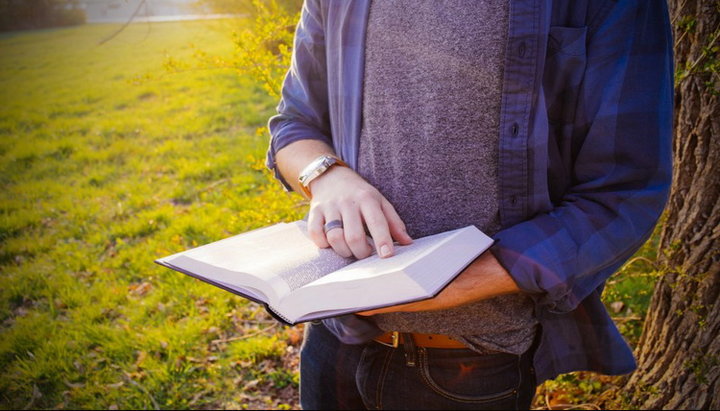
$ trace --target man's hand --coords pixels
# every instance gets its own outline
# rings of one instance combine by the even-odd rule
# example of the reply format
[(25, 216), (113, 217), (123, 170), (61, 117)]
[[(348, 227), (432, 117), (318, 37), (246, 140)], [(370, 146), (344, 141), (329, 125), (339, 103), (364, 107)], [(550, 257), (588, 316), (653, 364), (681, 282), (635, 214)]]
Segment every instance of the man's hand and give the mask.
[[(378, 254), (383, 258), (393, 255), (393, 241), (406, 245), (411, 243), (412, 239), (406, 232), (405, 225), (393, 207), (380, 192), (350, 168), (336, 165), (311, 181), (309, 186), (312, 196), (310, 207), (308, 226), (311, 239), (321, 248), (331, 247), (339, 254), (345, 257), (354, 256), (360, 260), (372, 254), (372, 248), (367, 239), (367, 232), (371, 237)], [(322, 154), (333, 154), (332, 148), (325, 144), (316, 140), (299, 140), (279, 150), (276, 156), (277, 165), (281, 173), (296, 192), (301, 192), (298, 180), (298, 176), (304, 167)], [(324, 225), (333, 220), (342, 221), (342, 228), (335, 228), (325, 233)]]
[[(313, 181), (309, 187), (312, 194), (308, 224), (309, 233), (315, 244), (322, 248), (332, 247), (338, 254), (344, 257), (354, 256), (360, 260), (372, 254), (372, 246), (368, 243), (367, 233), (371, 236), (378, 255), (384, 258), (393, 255), (393, 244), (394, 240), (403, 245), (409, 244), (413, 241), (406, 231), (404, 223), (388, 200), (375, 188), (354, 171), (346, 167), (334, 166)], [(340, 220), (344, 226), (332, 229), (325, 233), (323, 225), (334, 220)]]

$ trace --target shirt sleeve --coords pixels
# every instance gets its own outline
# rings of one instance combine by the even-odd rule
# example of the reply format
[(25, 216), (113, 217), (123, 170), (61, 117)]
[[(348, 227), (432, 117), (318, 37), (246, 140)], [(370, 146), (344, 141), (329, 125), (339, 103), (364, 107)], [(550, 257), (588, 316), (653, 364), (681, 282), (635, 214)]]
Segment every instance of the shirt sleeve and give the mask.
[(325, 37), (321, 11), (317, 1), (307, 0), (303, 5), (300, 20), (296, 28), (290, 67), (283, 82), (281, 97), (277, 110), (277, 114), (270, 118), (268, 125), (271, 137), (266, 159), (267, 166), (288, 191), (293, 190), (278, 172), (275, 155), (280, 149), (296, 141), (307, 139), (320, 140), (332, 146), (329, 128), (329, 114), (327, 96), (327, 74), (325, 60)]
[(673, 91), (672, 34), (665, 1), (659, 2), (618, 2), (588, 39), (586, 45), (587, 65), (577, 93), (578, 101), (572, 127), (572, 151), (568, 187), (552, 209), (498, 232), (493, 253), (522, 290), (530, 294), (540, 306), (552, 312), (562, 313), (572, 311), (630, 257), (650, 236), (667, 200), (672, 174), (672, 152), (671, 148)]

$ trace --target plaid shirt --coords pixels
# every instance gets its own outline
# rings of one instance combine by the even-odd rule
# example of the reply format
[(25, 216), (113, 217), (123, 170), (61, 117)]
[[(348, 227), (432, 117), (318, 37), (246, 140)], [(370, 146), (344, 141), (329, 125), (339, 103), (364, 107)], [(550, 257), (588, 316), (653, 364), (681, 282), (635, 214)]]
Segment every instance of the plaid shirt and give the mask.
[[(499, 189), (502, 230), (497, 233), (493, 253), (523, 291), (533, 298), (541, 328), (540, 344), (534, 359), (538, 382), (575, 370), (589, 370), (607, 374), (624, 374), (636, 368), (632, 352), (614, 324), (600, 299), (604, 283), (649, 237), (665, 205), (671, 180), (671, 148), (673, 77), (671, 28), (665, 1), (565, 0), (511, 0), (499, 131)], [(350, 166), (356, 167), (361, 126), (365, 28), (370, 0), (336, 1), (306, 0), (296, 33), (292, 63), (283, 87), (277, 115), (270, 119), (271, 142), (266, 163), (288, 188), (275, 168), (275, 152), (294, 141), (313, 138), (330, 144)], [(379, 330), (358, 316), (345, 316), (324, 321), (344, 343), (361, 343), (376, 335)]]

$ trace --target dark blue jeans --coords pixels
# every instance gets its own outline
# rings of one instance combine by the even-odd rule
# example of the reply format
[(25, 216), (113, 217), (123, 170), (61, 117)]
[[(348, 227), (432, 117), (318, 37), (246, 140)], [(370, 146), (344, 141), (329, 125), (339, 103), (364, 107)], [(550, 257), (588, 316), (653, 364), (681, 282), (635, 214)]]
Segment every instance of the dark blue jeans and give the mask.
[(520, 356), (505, 353), (486, 355), (481, 355), (469, 349), (440, 349), (402, 346), (394, 348), (375, 342), (361, 345), (344, 345), (321, 324), (309, 323), (306, 328), (305, 339), (301, 350), (300, 365), (301, 371), (300, 388), (301, 404), (304, 409), (489, 409), (529, 409), (536, 387), (534, 372), (532, 365), (532, 350)]

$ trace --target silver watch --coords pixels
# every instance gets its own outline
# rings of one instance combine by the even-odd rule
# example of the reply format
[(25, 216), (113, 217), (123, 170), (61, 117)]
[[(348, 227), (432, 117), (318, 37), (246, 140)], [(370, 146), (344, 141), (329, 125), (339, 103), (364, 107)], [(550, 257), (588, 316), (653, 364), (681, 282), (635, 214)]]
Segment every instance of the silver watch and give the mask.
[(344, 166), (348, 165), (337, 157), (332, 155), (325, 154), (318, 157), (305, 167), (301, 172), (298, 178), (300, 185), (307, 196), (310, 197), (310, 192), (308, 187), (311, 181), (324, 173), (331, 167), (336, 164)]

